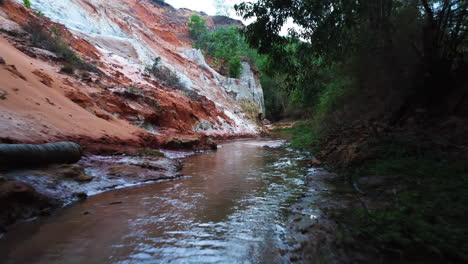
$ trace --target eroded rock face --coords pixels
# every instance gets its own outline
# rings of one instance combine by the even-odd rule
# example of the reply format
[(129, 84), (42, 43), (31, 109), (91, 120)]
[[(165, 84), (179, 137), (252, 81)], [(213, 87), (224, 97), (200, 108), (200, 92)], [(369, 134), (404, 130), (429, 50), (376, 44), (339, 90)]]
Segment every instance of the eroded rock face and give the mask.
[[(246, 134), (256, 134), (260, 132), (257, 119), (262, 118), (264, 111), (263, 92), (255, 72), (247, 62), (243, 62), (243, 71), (240, 79), (227, 78), (214, 71), (205, 61), (200, 51), (191, 49), (191, 42), (188, 32), (187, 23), (192, 12), (185, 10), (176, 10), (169, 6), (146, 1), (126, 0), (72, 0), (47, 0), (43, 1), (32, 1), (33, 8), (40, 11), (53, 21), (65, 25), (73, 35), (91, 44), (99, 52), (100, 69), (111, 75), (131, 83), (153, 86), (152, 81), (145, 72), (145, 68), (153, 63), (155, 58), (161, 57), (160, 65), (176, 73), (185, 91), (193, 92), (215, 103), (216, 109), (223, 115), (218, 115), (219, 119), (207, 121), (212, 125), (202, 131), (206, 134), (223, 134), (227, 135)], [(196, 132), (197, 120), (183, 120), (187, 123), (191, 123), (192, 130)], [(87, 50), (77, 50), (82, 53), (87, 54)], [(209, 18), (209, 24), (216, 23)], [(155, 124), (160, 127), (166, 124)]]

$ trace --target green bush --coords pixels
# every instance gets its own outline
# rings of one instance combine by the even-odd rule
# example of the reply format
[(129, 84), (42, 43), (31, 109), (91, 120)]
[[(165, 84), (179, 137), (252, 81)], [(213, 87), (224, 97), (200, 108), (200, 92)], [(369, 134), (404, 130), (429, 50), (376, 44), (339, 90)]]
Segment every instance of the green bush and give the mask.
[(31, 8), (31, 4), (30, 0), (23, 0), (23, 3), (26, 8), (30, 9)]
[(382, 177), (388, 179), (381, 186), (367, 187), (363, 183), (363, 189), (370, 200), (375, 196), (386, 203), (372, 210), (364, 210), (349, 209), (355, 213), (348, 211), (340, 212), (345, 217), (339, 219), (352, 233), (356, 237), (363, 238), (385, 251), (411, 255), (415, 252), (446, 257), (463, 261), (468, 261), (468, 217), (466, 213), (468, 208), (468, 194), (465, 189), (468, 184), (468, 167), (462, 163), (447, 161), (443, 155), (434, 153), (430, 146), (424, 147), (413, 139), (393, 136), (384, 138), (367, 146), (366, 151), (370, 153), (372, 158), (357, 166), (347, 168), (346, 173), (358, 183), (360, 177)]
[(195, 14), (194, 14), (190, 17), (190, 21), (188, 25), (190, 29), (190, 33), (193, 38), (197, 41), (203, 38), (208, 32), (207, 28), (206, 27), (206, 20)]
[(316, 151), (320, 148), (323, 137), (323, 135), (319, 133), (317, 129), (315, 129), (312, 120), (308, 120), (304, 121), (297, 121), (292, 128), (284, 129), (279, 132), (292, 135), (289, 139), (291, 147), (302, 150), (311, 150)]
[(235, 58), (231, 58), (228, 63), (229, 63), (229, 76), (233, 78), (237, 78), (240, 77), (242, 69), (242, 66), (241, 61), (239, 57), (233, 57)]
[(194, 47), (201, 49), (208, 55), (215, 58), (223, 59), (223, 61), (227, 63), (227, 72), (221, 72), (233, 78), (239, 78), (242, 70), (241, 56), (248, 57), (253, 64), (261, 63), (261, 56), (253, 49), (249, 47), (236, 26), (220, 26), (211, 31), (210, 32), (206, 26), (206, 21), (197, 15), (192, 15), (191, 20), (189, 24), (190, 32), (195, 41)]
[(426, 251), (431, 254), (455, 257), (468, 262), (468, 228), (466, 224), (468, 220), (467, 210), (468, 198), (465, 188), (468, 184), (468, 173), (462, 164), (458, 165), (441, 160), (434, 159), (429, 157), (412, 157), (400, 158), (397, 157), (376, 161), (365, 169), (369, 173), (383, 175), (398, 175), (400, 181), (406, 183), (407, 188), (397, 193), (393, 202), (388, 206), (371, 211), (370, 218), (363, 222), (366, 226), (361, 227), (364, 235), (390, 248), (406, 251), (413, 249)]

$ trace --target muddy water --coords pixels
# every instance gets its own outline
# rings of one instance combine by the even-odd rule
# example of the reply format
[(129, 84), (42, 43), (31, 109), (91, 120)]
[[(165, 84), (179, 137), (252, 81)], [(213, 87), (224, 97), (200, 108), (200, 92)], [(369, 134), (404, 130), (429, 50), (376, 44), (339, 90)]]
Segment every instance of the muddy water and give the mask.
[(0, 256), (3, 263), (275, 263), (288, 263), (288, 257), (283, 255), (288, 246), (288, 233), (286, 229), (288, 206), (304, 189), (301, 178), (306, 172), (299, 164), (303, 157), (299, 154), (280, 148), (262, 147), (266, 145), (276, 146), (278, 142), (268, 141), (237, 141), (224, 144), (217, 152), (196, 155), (186, 158), (183, 172), (187, 177), (174, 181), (145, 185), (98, 194), (81, 203), (64, 209), (56, 215), (43, 220), (19, 225), (0, 241)]

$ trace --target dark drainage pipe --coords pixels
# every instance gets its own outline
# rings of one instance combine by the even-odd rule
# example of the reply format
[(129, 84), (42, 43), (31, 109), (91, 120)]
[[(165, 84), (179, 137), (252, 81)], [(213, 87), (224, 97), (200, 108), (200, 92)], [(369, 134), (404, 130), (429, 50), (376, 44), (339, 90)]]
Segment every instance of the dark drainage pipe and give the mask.
[(56, 143), (51, 143), (35, 145), (33, 144), (0, 144), (0, 166), (5, 167), (14, 168), (31, 166), (44, 165), (56, 163), (74, 163), (79, 161), (82, 156), (82, 151), (79, 144), (72, 142), (58, 142)]

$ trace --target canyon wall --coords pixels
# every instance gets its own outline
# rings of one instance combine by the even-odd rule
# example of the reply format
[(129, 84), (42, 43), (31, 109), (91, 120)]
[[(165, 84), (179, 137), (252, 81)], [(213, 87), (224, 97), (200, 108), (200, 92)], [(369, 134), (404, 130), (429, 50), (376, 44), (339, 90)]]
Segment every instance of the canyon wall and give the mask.
[[(79, 141), (92, 141), (96, 144), (109, 144), (113, 142), (158, 145), (166, 144), (172, 137), (182, 135), (197, 138), (208, 136), (218, 138), (259, 135), (262, 131), (261, 122), (264, 112), (263, 93), (256, 70), (248, 61), (243, 61), (243, 70), (240, 79), (228, 78), (213, 70), (206, 62), (200, 50), (193, 49), (187, 23), (194, 12), (186, 9), (174, 9), (169, 5), (147, 0), (31, 0), (32, 8), (28, 9), (23, 6), (22, 1), (6, 0), (0, 8), (0, 55), (6, 62), (0, 66), (2, 81), (0, 87), (5, 95), (0, 102), (0, 140), (7, 142), (40, 142), (70, 138)], [(23, 28), (32, 23), (39, 25), (46, 31), (57, 35), (78, 54), (81, 59), (98, 68), (98, 73), (76, 71), (73, 75), (60, 72), (63, 63), (53, 53), (31, 45), (31, 36)], [(155, 78), (147, 72), (156, 62), (159, 68), (180, 81), (177, 86), (169, 85), (167, 81)], [(206, 16), (209, 26), (215, 26), (216, 21)]]

